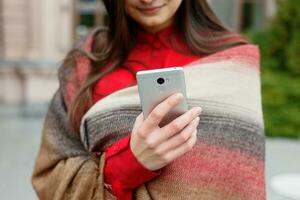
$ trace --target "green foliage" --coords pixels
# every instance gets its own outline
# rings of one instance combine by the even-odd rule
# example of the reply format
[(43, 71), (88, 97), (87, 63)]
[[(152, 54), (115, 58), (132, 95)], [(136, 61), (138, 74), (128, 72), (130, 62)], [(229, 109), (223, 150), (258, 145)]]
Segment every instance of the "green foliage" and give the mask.
[(268, 36), (269, 43), (268, 53), (270, 57), (276, 57), (278, 63), (273, 67), (275, 67), (281, 70), (287, 70), (295, 75), (300, 75), (300, 39), (300, 0), (278, 0), (278, 11), (277, 15), (272, 23), (269, 31), (270, 33)]
[(300, 0), (278, 0), (278, 11), (277, 15), (271, 24), (269, 28), (261, 31), (251, 32), (251, 31), (247, 33), (248, 38), (254, 43), (259, 45), (261, 51), (262, 63), (262, 88), (263, 106), (266, 135), (273, 137), (283, 137), (300, 138)]
[(278, 136), (298, 138), (300, 135), (300, 92), (299, 79), (286, 72), (276, 72), (266, 69), (262, 70), (262, 88), (263, 108), (265, 124), (266, 132), (267, 136)]

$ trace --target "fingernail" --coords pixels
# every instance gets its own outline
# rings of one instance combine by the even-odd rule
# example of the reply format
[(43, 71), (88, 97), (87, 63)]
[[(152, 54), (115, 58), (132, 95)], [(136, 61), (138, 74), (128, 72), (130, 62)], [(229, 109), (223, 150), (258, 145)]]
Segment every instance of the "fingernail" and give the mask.
[(199, 123), (200, 118), (198, 116), (196, 119), (195, 117), (194, 123), (197, 124)]
[(202, 111), (202, 108), (201, 107), (197, 107), (196, 110), (197, 114), (200, 115)]
[(181, 100), (182, 96), (183, 97), (182, 93), (176, 93), (175, 97), (176, 99), (177, 100)]

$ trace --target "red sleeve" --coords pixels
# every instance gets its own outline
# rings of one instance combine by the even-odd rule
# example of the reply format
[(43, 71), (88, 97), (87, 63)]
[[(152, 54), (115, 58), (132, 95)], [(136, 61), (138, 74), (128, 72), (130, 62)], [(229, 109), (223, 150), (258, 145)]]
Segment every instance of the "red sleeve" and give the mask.
[(130, 133), (129, 135), (115, 143), (109, 147), (105, 150), (106, 154), (105, 158), (104, 177), (104, 182), (111, 186), (109, 191), (119, 199), (124, 200), (132, 200), (132, 193), (133, 189), (150, 180), (159, 175), (160, 175), (160, 171), (156, 172), (147, 169), (136, 159), (131, 150), (129, 140), (130, 142)]

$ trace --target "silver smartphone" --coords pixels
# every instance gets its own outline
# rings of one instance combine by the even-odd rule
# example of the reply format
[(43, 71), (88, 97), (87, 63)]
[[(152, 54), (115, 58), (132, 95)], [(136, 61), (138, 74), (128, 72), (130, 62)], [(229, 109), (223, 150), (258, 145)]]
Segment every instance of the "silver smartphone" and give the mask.
[(160, 127), (164, 126), (176, 118), (180, 115), (186, 112), (188, 109), (186, 94), (186, 89), (184, 71), (182, 67), (174, 67), (170, 68), (167, 68), (152, 70), (139, 71), (136, 76), (137, 79), (139, 95), (143, 113), (145, 120), (153, 109), (160, 103), (173, 94), (179, 92), (183, 94), (183, 98), (181, 102), (168, 113), (166, 115), (163, 119), (159, 125)]

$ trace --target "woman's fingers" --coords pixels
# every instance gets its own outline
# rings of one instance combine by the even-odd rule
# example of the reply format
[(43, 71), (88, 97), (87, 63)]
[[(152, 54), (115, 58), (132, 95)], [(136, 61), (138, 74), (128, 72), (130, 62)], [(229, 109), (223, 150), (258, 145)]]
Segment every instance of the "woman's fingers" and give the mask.
[(170, 162), (183, 155), (187, 152), (191, 150), (196, 143), (197, 139), (197, 130), (195, 130), (190, 138), (183, 144), (179, 146), (179, 147), (172, 150), (168, 152), (164, 155), (164, 161), (169, 163)]
[(178, 134), (177, 134), (170, 138), (165, 142), (161, 143), (157, 148), (157, 154), (162, 155), (166, 152), (178, 147), (186, 142), (192, 135), (195, 131), (199, 123), (200, 118), (198, 117), (197, 117), (187, 126)]
[(144, 131), (148, 131), (158, 126), (161, 121), (166, 114), (180, 102), (183, 96), (181, 93), (177, 93), (175, 94), (174, 94), (169, 97), (161, 103), (155, 107), (144, 122), (143, 127)]
[(137, 127), (140, 127), (144, 120), (142, 111), (137, 117), (134, 124), (132, 131), (133, 132), (137, 132), (135, 131), (139, 128)]
[(201, 109), (200, 107), (196, 107), (189, 110), (180, 116), (175, 119), (171, 122), (162, 128), (160, 130), (157, 134), (153, 134), (147, 139), (149, 144), (153, 144), (150, 146), (157, 146), (170, 138), (177, 133), (181, 132), (182, 130), (196, 118), (198, 117), (201, 111)]
[(162, 132), (165, 133), (164, 135), (160, 136), (160, 142), (162, 142), (166, 140), (182, 130), (196, 118), (199, 116), (202, 110), (200, 107), (195, 107), (178, 117), (168, 124), (162, 128)]

